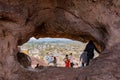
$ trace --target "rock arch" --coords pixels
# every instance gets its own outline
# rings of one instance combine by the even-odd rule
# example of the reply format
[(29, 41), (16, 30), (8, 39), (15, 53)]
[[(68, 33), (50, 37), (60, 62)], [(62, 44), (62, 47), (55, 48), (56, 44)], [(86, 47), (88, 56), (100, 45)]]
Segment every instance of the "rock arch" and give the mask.
[[(46, 78), (46, 77), (50, 77), (48, 80), (55, 80), (60, 79), (65, 80), (69, 79), (70, 80), (118, 80), (120, 79), (120, 68), (119, 70), (120, 65), (119, 64), (120, 56), (119, 52), (120, 48), (119, 44), (120, 42), (119, 37), (120, 29), (119, 24), (120, 26), (120, 1), (118, 0), (85, 0), (21, 0), (0, 0), (0, 54), (0, 79), (3, 80), (29, 80), (27, 79), (33, 80), (33, 79), (37, 80), (41, 79), (42, 80), (47, 80)], [(50, 72), (50, 71), (44, 74), (40, 72), (38, 72), (30, 71), (20, 67), (20, 66), (17, 62), (16, 55), (18, 51), (17, 49), (17, 45), (20, 45), (27, 41), (31, 36), (35, 36), (36, 38), (49, 36), (50, 37), (64, 37), (72, 39), (79, 40), (85, 42), (91, 39), (99, 46), (102, 48), (102, 53), (99, 58), (93, 61), (91, 65), (90, 66), (85, 68), (78, 71), (72, 70), (70, 70), (76, 73), (72, 75), (71, 75), (69, 70), (67, 70), (61, 69), (61, 71), (55, 72)], [(64, 71), (67, 74), (62, 75)], [(54, 74), (59, 74), (55, 77)], [(54, 75), (49, 75), (52, 73)], [(70, 75), (72, 76), (67, 76)]]

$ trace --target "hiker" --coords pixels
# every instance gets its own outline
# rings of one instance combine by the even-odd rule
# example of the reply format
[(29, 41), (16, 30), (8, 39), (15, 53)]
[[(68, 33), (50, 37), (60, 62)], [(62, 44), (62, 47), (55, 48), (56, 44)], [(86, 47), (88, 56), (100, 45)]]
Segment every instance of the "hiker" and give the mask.
[(37, 64), (35, 68), (38, 68), (39, 66), (39, 64)]
[(90, 59), (91, 61), (94, 57), (94, 49), (99, 53), (100, 53), (97, 49), (92, 40), (90, 40), (86, 46), (84, 50), (85, 51), (87, 51), (87, 64), (85, 65), (89, 65)]
[(39, 70), (37, 69), (43, 69), (45, 67), (41, 65), (38, 64), (40, 63), (38, 63), (35, 68), (35, 69)]
[(71, 67), (70, 66), (70, 61), (68, 57), (68, 55), (66, 55), (64, 59), (66, 69), (67, 68)]
[(47, 60), (48, 65), (51, 63), (53, 63), (53, 58), (48, 52), (45, 57), (46, 62)]
[(57, 66), (57, 60), (56, 56), (52, 56), (53, 58), (53, 62), (54, 66)]
[(71, 52), (69, 56), (70, 63), (70, 67), (73, 67), (74, 65), (73, 61), (74, 59), (73, 54)]
[(83, 67), (87, 65), (87, 60), (88, 62), (87, 57), (87, 51), (83, 51), (83, 52), (80, 56), (80, 63), (81, 61), (80, 67)]

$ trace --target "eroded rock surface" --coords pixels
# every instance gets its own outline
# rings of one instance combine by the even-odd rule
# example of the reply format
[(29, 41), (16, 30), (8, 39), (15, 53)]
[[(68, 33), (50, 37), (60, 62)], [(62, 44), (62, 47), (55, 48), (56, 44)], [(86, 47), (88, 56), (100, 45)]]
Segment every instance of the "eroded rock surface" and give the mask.
[[(0, 0), (0, 54), (0, 80), (119, 80), (120, 78), (120, 61), (120, 53), (119, 55), (120, 47), (120, 36), (119, 38), (120, 30), (120, 1), (118, 0)], [(88, 67), (81, 69), (74, 70), (68, 69), (55, 69), (43, 71), (44, 72), (38, 71), (38, 72), (22, 68), (18, 62), (17, 61), (17, 56), (16, 56), (18, 51), (17, 46), (22, 44), (28, 40), (28, 39), (33, 36), (37, 37), (35, 38), (46, 37), (63, 37), (77, 40), (85, 42), (91, 39), (99, 46), (102, 52), (102, 53), (99, 58), (95, 59)], [(58, 78), (57, 76), (64, 77), (62, 78)], [(75, 73), (73, 74), (70, 73)]]
[(18, 52), (17, 55), (17, 59), (18, 61), (21, 65), (22, 66), (26, 68), (30, 66), (31, 66), (32, 61), (30, 57), (26, 54), (21, 52)]

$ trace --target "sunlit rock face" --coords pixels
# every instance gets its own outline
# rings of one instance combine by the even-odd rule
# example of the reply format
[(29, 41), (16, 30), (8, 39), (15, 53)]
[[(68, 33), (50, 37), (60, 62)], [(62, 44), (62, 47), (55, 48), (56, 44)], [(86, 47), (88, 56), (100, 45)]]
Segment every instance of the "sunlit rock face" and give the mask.
[[(118, 0), (0, 0), (0, 54), (0, 80), (55, 80), (59, 79), (60, 80), (119, 80), (120, 78), (120, 61), (120, 56), (119, 52), (120, 48), (119, 43), (120, 45), (120, 36), (119, 38), (120, 30), (120, 1)], [(35, 36), (36, 38), (45, 37), (63, 37), (78, 40), (84, 42), (89, 41), (87, 40), (92, 40), (99, 46), (102, 51), (102, 53), (99, 58), (93, 60), (89, 66), (85, 68), (81, 69), (67, 69), (69, 70), (55, 68), (53, 69), (45, 69), (42, 71), (37, 71), (37, 72), (33, 70), (31, 71), (27, 69), (20, 67), (20, 65), (17, 60), (17, 56), (16, 56), (18, 51), (17, 46), (22, 44), (28, 40), (31, 36)], [(73, 73), (75, 74), (70, 74)]]

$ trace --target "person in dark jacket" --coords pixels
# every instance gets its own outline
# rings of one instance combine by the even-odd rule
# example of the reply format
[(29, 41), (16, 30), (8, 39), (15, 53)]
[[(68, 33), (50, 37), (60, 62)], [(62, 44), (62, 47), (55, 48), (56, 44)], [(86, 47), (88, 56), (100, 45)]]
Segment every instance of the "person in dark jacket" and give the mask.
[(90, 40), (86, 46), (84, 50), (85, 51), (87, 51), (87, 56), (88, 60), (87, 58), (87, 64), (85, 65), (89, 65), (90, 59), (91, 61), (94, 57), (94, 49), (99, 53), (101, 52), (99, 51), (98, 50), (94, 44), (92, 40)]

